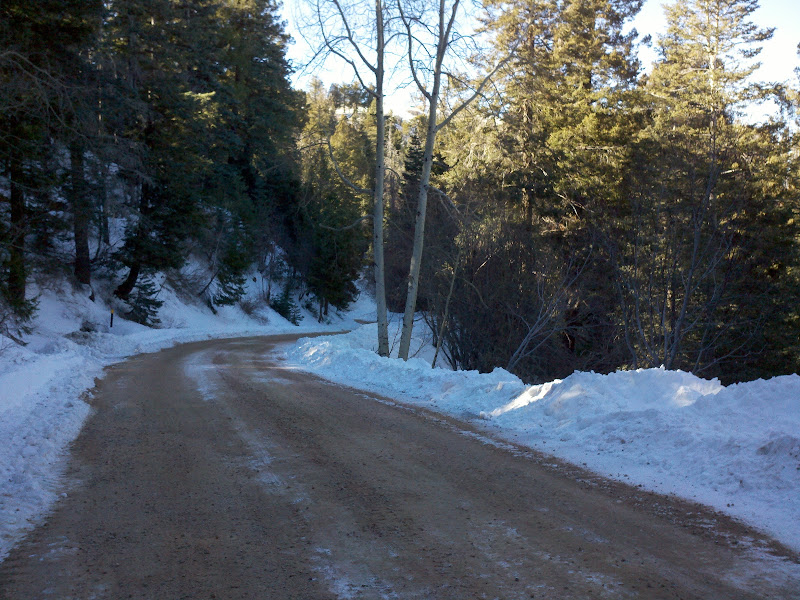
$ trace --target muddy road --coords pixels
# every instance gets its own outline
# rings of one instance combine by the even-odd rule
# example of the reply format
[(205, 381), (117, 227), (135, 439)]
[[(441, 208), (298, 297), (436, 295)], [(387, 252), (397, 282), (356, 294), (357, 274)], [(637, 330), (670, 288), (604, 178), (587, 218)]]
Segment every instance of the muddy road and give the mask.
[(537, 454), (492, 441), (471, 426), (331, 384), (287, 368), (269, 355), (280, 337), (194, 343), (135, 358), (111, 368), (90, 399), (95, 411), (74, 445), (63, 496), (46, 522), (27, 537), (0, 566), (0, 599), (170, 599), (483, 598), (592, 599), (615, 598), (678, 599), (800, 598), (797, 557), (747, 528), (692, 505), (612, 483)]

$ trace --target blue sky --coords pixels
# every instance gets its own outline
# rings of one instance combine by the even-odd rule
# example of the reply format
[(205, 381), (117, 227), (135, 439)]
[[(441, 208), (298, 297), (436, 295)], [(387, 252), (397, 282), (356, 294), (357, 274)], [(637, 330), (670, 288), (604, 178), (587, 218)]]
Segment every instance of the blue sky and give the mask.
[[(793, 76), (793, 69), (800, 64), (797, 53), (797, 46), (800, 41), (800, 0), (761, 0), (760, 7), (753, 15), (753, 19), (760, 27), (776, 27), (773, 38), (765, 44), (759, 59), (762, 64), (758, 78), (767, 81), (785, 81)], [(633, 24), (641, 36), (651, 34), (655, 40), (656, 35), (665, 31), (666, 25), (663, 10), (664, 1), (659, 0), (647, 0)], [(641, 52), (640, 56), (646, 64), (655, 58), (655, 52)]]
[[(773, 39), (764, 44), (764, 48), (759, 58), (762, 66), (757, 75), (760, 81), (784, 81), (794, 77), (793, 70), (800, 65), (800, 59), (797, 54), (797, 46), (800, 41), (800, 0), (761, 0), (760, 7), (753, 15), (755, 22), (761, 27), (776, 27)], [(646, 0), (642, 10), (632, 24), (643, 38), (648, 33), (654, 38), (665, 31), (666, 24), (663, 10), (664, 0)], [(301, 40), (295, 27), (294, 16), (298, 8), (305, 0), (284, 0), (284, 17), (287, 21), (287, 30), (297, 41), (290, 47), (289, 56), (295, 65), (301, 65), (306, 58), (307, 47)], [(331, 67), (314, 72), (327, 84), (349, 82), (352, 74), (340, 65), (331, 65)], [(409, 89), (387, 96), (387, 103), (395, 112), (403, 113), (409, 102)], [(643, 64), (648, 65), (655, 57), (655, 52), (644, 47), (640, 53)], [(299, 73), (295, 78), (295, 84), (299, 87), (305, 87), (310, 75), (306, 73)]]

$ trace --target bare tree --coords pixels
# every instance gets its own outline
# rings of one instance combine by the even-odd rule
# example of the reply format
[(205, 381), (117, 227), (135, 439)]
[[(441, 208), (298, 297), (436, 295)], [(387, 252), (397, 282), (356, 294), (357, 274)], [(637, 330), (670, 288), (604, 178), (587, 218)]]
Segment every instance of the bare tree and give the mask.
[[(610, 245), (609, 254), (615, 270), (615, 281), (626, 341), (634, 367), (691, 368), (696, 374), (726, 359), (745, 358), (763, 322), (763, 315), (753, 315), (739, 309), (739, 280), (746, 271), (747, 258), (738, 244), (745, 244), (746, 236), (736, 228), (737, 221), (732, 215), (746, 213), (746, 197), (734, 194), (713, 194), (717, 187), (718, 173), (712, 168), (696, 203), (681, 207), (676, 201), (670, 205), (653, 198), (633, 204), (633, 225), (619, 243)], [(752, 303), (758, 294), (750, 291)]]
[[(313, 0), (314, 18), (321, 42), (315, 56), (318, 61), (331, 56), (338, 57), (351, 67), (355, 77), (364, 90), (375, 100), (377, 129), (375, 170), (373, 188), (368, 191), (372, 194), (373, 247), (378, 333), (378, 353), (382, 356), (389, 356), (388, 326), (385, 285), (384, 252), (384, 192), (385, 170), (385, 130), (384, 97), (386, 38), (386, 8), (382, 0), (374, 0), (374, 9), (369, 3), (356, 0), (348, 3), (343, 0)], [(374, 37), (365, 37), (356, 32), (374, 31)]]
[(416, 216), (413, 247), (409, 270), (407, 298), (404, 311), (403, 324), (398, 356), (404, 360), (408, 360), (417, 297), (424, 241), (427, 202), (435, 142), (438, 132), (449, 124), (455, 116), (481, 95), (489, 80), (508, 59), (500, 60), (475, 86), (468, 86), (470, 92), (443, 120), (438, 121), (439, 104), (443, 96), (444, 86), (448, 81), (462, 86), (465, 79), (445, 69), (445, 59), (465, 44), (470, 45), (474, 39), (456, 30), (457, 21), (462, 5), (461, 0), (439, 0), (433, 10), (429, 2), (414, 0), (397, 0), (398, 11), (406, 39), (406, 53), (411, 77), (428, 106), (427, 124)]
[(560, 323), (559, 318), (566, 310), (568, 304), (570, 291), (587, 266), (591, 257), (591, 251), (581, 258), (574, 254), (570, 255), (568, 263), (564, 269), (564, 275), (555, 282), (548, 281), (544, 278), (540, 278), (537, 282), (536, 289), (537, 303), (532, 319), (520, 314), (513, 314), (523, 323), (526, 330), (525, 335), (512, 354), (506, 366), (506, 370), (512, 372), (523, 359), (533, 356), (552, 336), (563, 330), (564, 326)]

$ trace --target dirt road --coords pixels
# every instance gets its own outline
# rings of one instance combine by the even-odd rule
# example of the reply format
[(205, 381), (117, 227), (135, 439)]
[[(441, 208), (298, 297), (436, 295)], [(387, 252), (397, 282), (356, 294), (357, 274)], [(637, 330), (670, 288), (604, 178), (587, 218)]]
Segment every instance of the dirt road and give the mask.
[(95, 411), (74, 446), (65, 494), (50, 517), (0, 564), (0, 598), (27, 600), (43, 598), (254, 599), (381, 598), (471, 599), (476, 598), (599, 599), (604, 598), (685, 599), (800, 598), (798, 558), (741, 526), (692, 506), (606, 481), (533, 453), (492, 442), (469, 426), (337, 386), (287, 368), (268, 356), (275, 341), (261, 338), (190, 344), (135, 358), (109, 369), (92, 398)]

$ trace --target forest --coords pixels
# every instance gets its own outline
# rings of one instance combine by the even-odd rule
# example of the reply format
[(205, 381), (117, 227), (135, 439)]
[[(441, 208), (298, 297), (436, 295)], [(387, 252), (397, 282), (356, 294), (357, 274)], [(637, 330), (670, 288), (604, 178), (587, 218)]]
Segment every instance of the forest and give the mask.
[[(378, 309), (377, 353), (388, 356), (387, 312), (404, 314), (399, 356), (407, 359), (412, 326), (430, 329), (439, 361), (457, 369), (507, 369), (531, 384), (581, 372), (665, 366), (731, 382), (800, 371), (800, 228), (800, 68), (794, 81), (765, 83), (758, 80), (758, 49), (774, 33), (752, 23), (758, 0), (691, 0), (666, 7), (667, 34), (649, 41), (628, 28), (643, 0), (438, 0), (306, 0), (304, 35), (317, 44), (316, 61), (336, 58), (348, 66), (341, 83), (327, 86), (317, 79), (305, 90), (293, 89), (281, 6), (274, 0), (4, 0), (0, 6), (0, 336), (24, 344), (37, 308), (36, 292), (58, 278), (87, 293), (112, 296), (126, 318), (158, 327), (158, 276), (165, 276), (211, 307), (241, 302), (245, 278), (257, 271), (274, 284), (263, 300), (291, 319), (302, 300), (323, 320), (331, 307), (342, 309), (355, 299), (360, 275), (372, 282)], [(418, 95), (406, 115), (385, 110), (389, 75), (400, 70)], [(187, 280), (179, 271), (191, 257), (208, 265), (208, 277)], [(649, 42), (658, 56), (647, 70), (637, 54)], [(764, 107), (765, 117), (752, 118), (752, 107)]]

